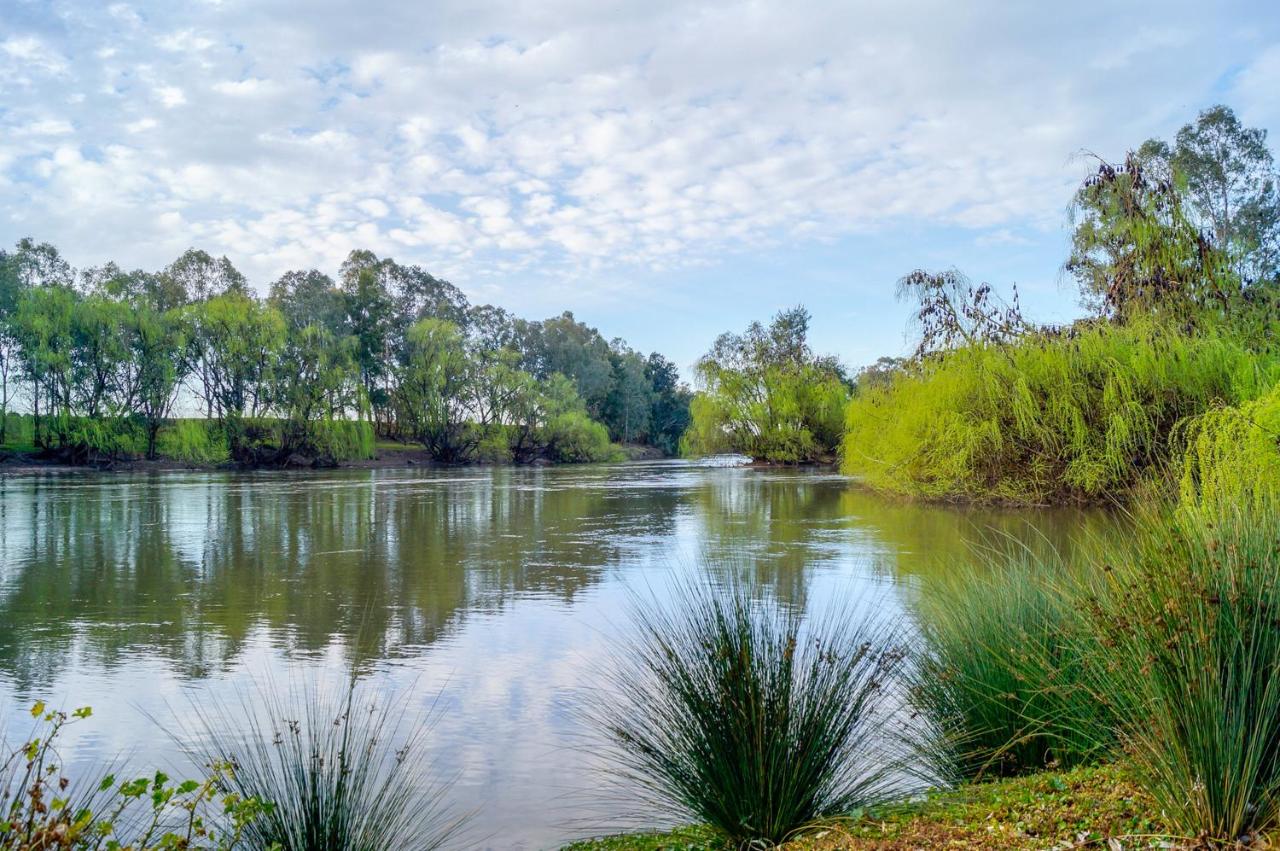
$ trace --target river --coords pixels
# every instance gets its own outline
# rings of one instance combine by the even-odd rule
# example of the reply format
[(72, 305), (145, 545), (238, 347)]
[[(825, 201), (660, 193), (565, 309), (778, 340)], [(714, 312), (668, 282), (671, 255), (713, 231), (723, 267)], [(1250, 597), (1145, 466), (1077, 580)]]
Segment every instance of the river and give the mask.
[(885, 500), (830, 472), (763, 469), (672, 461), (591, 467), (346, 470), (319, 472), (12, 475), (0, 478), (0, 730), (25, 731), (23, 713), (37, 697), (61, 706), (93, 705), (95, 718), (74, 728), (67, 745), (79, 763), (110, 757), (143, 767), (180, 765), (179, 748), (156, 724), (271, 684), (330, 681), (354, 665), (370, 691), (434, 713), (429, 742), (434, 767), (454, 781), (449, 793), (456, 807), (474, 813), (468, 847), (553, 848), (568, 839), (623, 827), (616, 802), (604, 797), (578, 709), (628, 635), (628, 614), (637, 599), (661, 602), (684, 582), (743, 578), (788, 605), (812, 606), (873, 593), (891, 609), (908, 603), (920, 577), (972, 554), (974, 544), (995, 532), (1065, 544), (1099, 515), (1069, 510), (1005, 511), (913, 506)]

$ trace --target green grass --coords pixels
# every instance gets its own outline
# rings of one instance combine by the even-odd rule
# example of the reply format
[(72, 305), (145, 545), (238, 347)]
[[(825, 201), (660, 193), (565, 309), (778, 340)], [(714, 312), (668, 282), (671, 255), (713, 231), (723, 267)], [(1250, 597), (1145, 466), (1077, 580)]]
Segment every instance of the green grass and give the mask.
[(611, 687), (592, 716), (613, 747), (606, 751), (619, 776), (629, 779), (651, 805), (679, 819), (706, 824), (734, 843), (777, 842), (817, 820), (836, 816), (881, 800), (895, 792), (883, 750), (890, 701), (903, 656), (892, 630), (869, 625), (847, 612), (806, 624), (801, 614), (775, 603), (751, 600), (741, 587), (721, 590), (683, 589), (678, 606), (667, 612), (652, 604), (639, 606), (636, 618), (640, 638), (610, 668)]
[(202, 761), (233, 764), (236, 770), (227, 782), (239, 795), (272, 801), (272, 809), (245, 829), (250, 846), (288, 851), (384, 851), (392, 848), (432, 851), (457, 838), (464, 821), (445, 803), (449, 784), (440, 781), (424, 751), (430, 718), (408, 716), (405, 702), (385, 700), (363, 690), (354, 677), (342, 691), (261, 689), (243, 696), (235, 706), (196, 707), (204, 750), (193, 755)]
[(1280, 504), (1177, 510), (1169, 518), (1151, 517), (1132, 547), (1095, 563), (1089, 607), (1098, 639), (1099, 694), (1111, 704), (1124, 747), (1141, 782), (1179, 833), (1226, 842), (1280, 826), (1280, 548)]
[[(1125, 849), (1170, 847), (1164, 844), (1167, 830), (1152, 802), (1121, 766), (1105, 765), (974, 784), (932, 792), (920, 800), (872, 808), (843, 823), (835, 824), (782, 845), (783, 851), (916, 851), (920, 849), (963, 848), (972, 851), (1043, 851), (1074, 847), (1108, 847), (1105, 840), (1115, 837)], [(564, 851), (727, 851), (731, 848), (704, 828), (684, 828), (671, 832), (609, 836), (568, 845)]]
[(943, 779), (1010, 775), (1056, 767), (1071, 767), (1095, 758), (1114, 744), (1109, 715), (1093, 696), (1089, 625), (1071, 590), (1071, 570), (1048, 544), (1035, 548), (1011, 542), (998, 542), (968, 563), (952, 565), (922, 581), (916, 604), (922, 647), (910, 671), (912, 704), (933, 723), (913, 744)]
[(890, 384), (860, 392), (848, 406), (841, 468), (878, 490), (918, 498), (1022, 503), (1085, 502), (1125, 496), (1151, 472), (1174, 458), (1170, 436), (1179, 422), (1220, 405), (1256, 398), (1275, 382), (1275, 360), (1257, 356), (1230, 338), (1205, 329), (1192, 336), (1140, 326), (1097, 326), (1058, 336), (1035, 335), (1008, 346), (969, 346), (932, 358), (896, 376)]

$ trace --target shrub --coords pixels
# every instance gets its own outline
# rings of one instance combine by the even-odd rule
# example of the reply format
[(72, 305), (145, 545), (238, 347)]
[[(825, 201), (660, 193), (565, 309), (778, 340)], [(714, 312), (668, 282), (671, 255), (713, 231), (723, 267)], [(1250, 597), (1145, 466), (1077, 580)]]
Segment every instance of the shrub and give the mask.
[(584, 412), (569, 412), (554, 417), (546, 427), (544, 436), (548, 456), (552, 461), (573, 463), (596, 462), (618, 460), (621, 453), (610, 442), (607, 428), (601, 423), (591, 420)]
[(925, 360), (881, 388), (871, 387), (848, 405), (842, 457), (844, 471), (881, 490), (922, 498), (996, 500), (1026, 503), (1089, 501), (1125, 492), (1170, 458), (1170, 433), (1181, 419), (1206, 411), (1216, 404), (1254, 398), (1271, 384), (1275, 363), (1260, 360), (1232, 339), (1204, 329), (1193, 336), (1142, 326), (1097, 326), (1062, 335), (1034, 335), (1011, 345), (967, 346)]
[(256, 848), (278, 847), (282, 851), (381, 851), (392, 848), (425, 851), (441, 847), (457, 834), (464, 820), (452, 816), (443, 799), (448, 787), (434, 781), (423, 752), (428, 725), (420, 718), (407, 718), (403, 707), (389, 702), (380, 704), (364, 694), (354, 677), (341, 693), (326, 692), (316, 686), (302, 692), (265, 688), (244, 697), (235, 708), (217, 707), (210, 713), (197, 707), (196, 713), (212, 753), (201, 756), (237, 766), (230, 785), (244, 798), (271, 797), (272, 810), (246, 828), (246, 836)]
[(609, 752), (614, 765), (659, 807), (683, 819), (706, 824), (736, 843), (776, 843), (819, 820), (843, 815), (889, 795), (892, 786), (884, 761), (886, 702), (903, 658), (892, 630), (874, 628), (842, 614), (805, 627), (799, 614), (778, 604), (753, 602), (741, 588), (722, 591), (685, 589), (682, 603), (670, 614), (642, 607), (636, 617), (640, 637), (607, 673), (612, 687), (593, 712), (593, 720), (613, 744)]
[(325, 459), (333, 461), (368, 460), (375, 456), (375, 444), (376, 440), (372, 423), (362, 420), (318, 420), (308, 424), (309, 444), (305, 449)]
[(34, 451), (35, 445), (34, 419), (29, 415), (6, 413), (4, 417), (4, 437), (3, 446), (20, 451)]
[(1100, 693), (1111, 698), (1122, 740), (1140, 778), (1171, 824), (1186, 836), (1227, 844), (1280, 824), (1280, 614), (1280, 505), (1271, 502), (1260, 511), (1230, 506), (1204, 510), (1180, 509), (1170, 517), (1149, 519), (1150, 530), (1117, 558), (1098, 565), (1090, 607), (1098, 640)]
[(246, 828), (271, 811), (271, 806), (264, 798), (244, 797), (226, 788), (235, 771), (229, 763), (214, 762), (206, 779), (174, 782), (162, 772), (120, 781), (110, 773), (91, 783), (75, 783), (64, 775), (57, 748), (65, 729), (90, 717), (88, 706), (69, 713), (49, 709), (39, 701), (30, 710), (38, 725), (27, 741), (0, 754), (0, 847), (9, 851), (90, 851), (101, 848), (127, 848), (133, 851), (160, 851), (166, 849), (225, 851), (240, 846)]
[(1074, 600), (1068, 570), (1056, 551), (1037, 552), (1023, 545), (1010, 545), (988, 551), (975, 562), (954, 567), (922, 584), (917, 610), (923, 648), (910, 674), (912, 702), (931, 723), (917, 746), (937, 776), (971, 779), (989, 775), (1006, 776), (1055, 766), (1070, 767), (1089, 760), (1113, 742), (1109, 716), (1092, 696), (1088, 624)]
[(182, 462), (197, 464), (213, 464), (225, 462), (229, 457), (229, 452), (225, 439), (215, 421), (196, 419), (178, 419), (162, 429), (158, 437), (158, 452), (163, 457)]

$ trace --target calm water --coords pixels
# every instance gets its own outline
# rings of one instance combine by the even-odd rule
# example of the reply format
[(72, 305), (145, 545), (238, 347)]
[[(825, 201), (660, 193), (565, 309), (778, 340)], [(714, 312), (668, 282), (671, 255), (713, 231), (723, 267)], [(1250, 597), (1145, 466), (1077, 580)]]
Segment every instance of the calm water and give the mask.
[(353, 662), (375, 688), (437, 712), (431, 743), (439, 767), (458, 778), (451, 794), (461, 808), (476, 812), (470, 846), (548, 849), (567, 839), (618, 827), (614, 805), (601, 801), (575, 709), (597, 684), (593, 673), (627, 631), (625, 616), (633, 593), (663, 598), (673, 580), (693, 574), (716, 582), (735, 572), (789, 604), (810, 606), (873, 589), (888, 595), (890, 609), (911, 597), (920, 576), (965, 553), (991, 530), (1064, 542), (1082, 525), (1102, 520), (1076, 512), (978, 512), (902, 505), (879, 499), (837, 475), (661, 462), (610, 467), (243, 474), (0, 476), (0, 723), (20, 730), (23, 710), (38, 696), (62, 705), (93, 704), (96, 716), (69, 743), (77, 759), (122, 755), (140, 766), (175, 766), (175, 748), (150, 719), (172, 717), (193, 704), (233, 698), (257, 682), (300, 682), (337, 677)]

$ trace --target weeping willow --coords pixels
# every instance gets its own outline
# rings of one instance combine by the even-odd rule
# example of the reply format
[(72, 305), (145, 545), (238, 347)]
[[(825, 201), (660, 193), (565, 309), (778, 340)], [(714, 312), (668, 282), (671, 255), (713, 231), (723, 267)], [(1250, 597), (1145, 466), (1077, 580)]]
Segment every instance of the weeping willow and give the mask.
[(1057, 335), (1036, 334), (1009, 345), (970, 345), (924, 361), (886, 385), (860, 393), (848, 404), (842, 454), (843, 470), (882, 491), (925, 499), (991, 500), (1018, 503), (1085, 502), (1123, 495), (1171, 458), (1175, 428), (1186, 418), (1257, 397), (1270, 386), (1276, 371), (1273, 360), (1262, 361), (1230, 337), (1202, 329), (1192, 336), (1147, 325), (1093, 327)]
[(1276, 388), (1260, 398), (1232, 406), (1217, 407), (1185, 422), (1176, 435), (1183, 449), (1180, 483), (1180, 498), (1183, 504), (1216, 510), (1233, 507), (1260, 509), (1276, 504), (1276, 498), (1280, 496), (1280, 388)]

